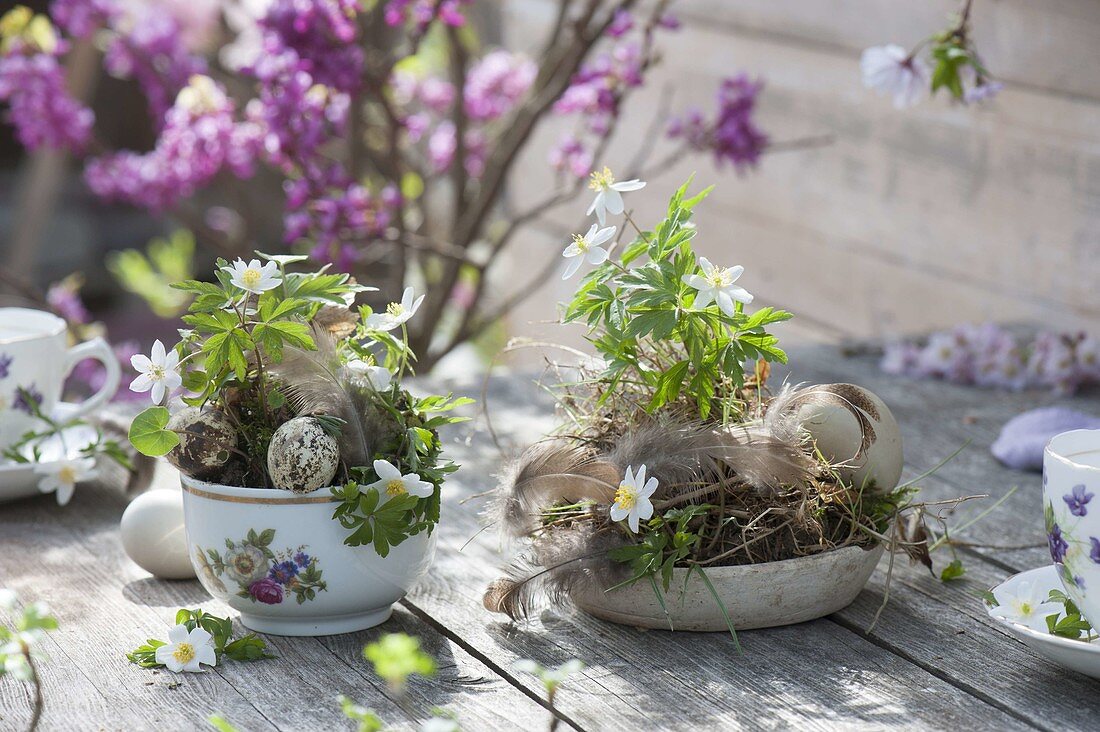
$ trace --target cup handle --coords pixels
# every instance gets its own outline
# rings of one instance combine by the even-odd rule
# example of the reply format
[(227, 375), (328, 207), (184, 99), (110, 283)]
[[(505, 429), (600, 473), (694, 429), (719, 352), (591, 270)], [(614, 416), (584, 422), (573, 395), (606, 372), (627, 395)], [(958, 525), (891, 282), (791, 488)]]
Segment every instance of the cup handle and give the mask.
[(110, 345), (100, 336), (72, 347), (67, 351), (64, 371), (66, 378), (77, 363), (87, 358), (92, 358), (101, 362), (106, 369), (106, 378), (103, 386), (98, 392), (79, 404), (71, 417), (75, 418), (82, 417), (100, 408), (116, 394), (120, 381), (121, 371), (119, 363)]

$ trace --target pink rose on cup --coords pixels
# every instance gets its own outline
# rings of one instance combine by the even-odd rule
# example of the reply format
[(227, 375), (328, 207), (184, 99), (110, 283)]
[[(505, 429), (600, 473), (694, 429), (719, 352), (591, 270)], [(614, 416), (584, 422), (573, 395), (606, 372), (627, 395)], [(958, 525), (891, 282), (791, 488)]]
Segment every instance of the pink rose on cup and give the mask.
[(284, 593), (283, 589), (278, 582), (268, 577), (254, 582), (249, 586), (248, 591), (252, 598), (262, 603), (273, 605), (282, 603)]

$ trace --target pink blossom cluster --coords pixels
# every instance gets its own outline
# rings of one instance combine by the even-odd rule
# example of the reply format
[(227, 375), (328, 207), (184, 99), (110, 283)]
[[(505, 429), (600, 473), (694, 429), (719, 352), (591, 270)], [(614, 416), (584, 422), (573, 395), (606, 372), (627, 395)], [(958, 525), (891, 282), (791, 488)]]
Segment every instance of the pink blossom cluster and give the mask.
[[(617, 10), (604, 33), (613, 43), (611, 48), (598, 54), (592, 61), (583, 65), (570, 81), (570, 85), (555, 103), (553, 109), (557, 115), (578, 115), (581, 121), (580, 131), (563, 135), (548, 154), (548, 162), (555, 170), (579, 178), (587, 177), (592, 165), (592, 143), (585, 142), (584, 135), (599, 137), (607, 134), (613, 121), (620, 114), (619, 105), (624, 92), (643, 83), (646, 61), (643, 57), (643, 47), (637, 39), (629, 37), (636, 27), (634, 17), (627, 10)], [(661, 28), (673, 30), (679, 27), (679, 21), (671, 15), (664, 15), (657, 24)]]
[(250, 177), (261, 140), (259, 125), (249, 122), (237, 123), (234, 118), (235, 105), (222, 88), (207, 77), (196, 76), (188, 87), (179, 94), (174, 105), (165, 116), (165, 124), (154, 149), (147, 153), (121, 151), (90, 160), (85, 169), (85, 179), (92, 191), (102, 198), (130, 203), (155, 211), (168, 209), (192, 195), (224, 169), (241, 178)]
[(1062, 393), (1072, 393), (1084, 385), (1100, 383), (1100, 340), (1084, 333), (1064, 334), (1040, 332), (1030, 341), (1021, 341), (1009, 331), (992, 323), (981, 325), (963, 325), (950, 330), (933, 333), (923, 343), (901, 341), (887, 346), (880, 365), (887, 373), (924, 378), (938, 378), (956, 383), (1014, 390), (1029, 388), (1050, 388)]
[(762, 81), (752, 81), (744, 73), (723, 80), (717, 95), (717, 111), (714, 119), (709, 121), (699, 109), (691, 109), (683, 116), (672, 120), (668, 129), (668, 136), (682, 139), (693, 149), (712, 152), (719, 167), (726, 163), (732, 164), (738, 172), (757, 165), (760, 157), (768, 145), (768, 136), (757, 127), (753, 118), (757, 97), (763, 87)]
[(55, 24), (67, 34), (75, 38), (87, 38), (97, 29), (106, 25), (117, 17), (118, 8), (114, 0), (53, 0), (50, 4), (50, 15)]
[(299, 70), (309, 74), (315, 84), (319, 84), (345, 92), (355, 92), (361, 85), (364, 56), (363, 49), (356, 43), (358, 35), (357, 16), (360, 0), (275, 0), (260, 23), (268, 38), (276, 42), (264, 50), (281, 54), (291, 50), (297, 58)]
[(392, 27), (412, 22), (418, 32), (423, 33), (433, 21), (437, 19), (446, 25), (459, 28), (465, 24), (464, 8), (470, 4), (473, 0), (388, 0), (384, 9), (385, 21)]
[(510, 112), (526, 95), (536, 78), (538, 69), (534, 61), (523, 55), (498, 49), (490, 52), (475, 63), (468, 72), (464, 90), (464, 106), (467, 116), (472, 120), (483, 122), (499, 119)]
[(174, 17), (153, 7), (147, 7), (133, 19), (132, 27), (113, 36), (105, 51), (104, 65), (112, 75), (122, 78), (133, 78), (139, 85), (147, 101), (154, 124), (158, 126), (163, 123), (166, 113), (174, 102), (179, 91), (185, 87), (192, 76), (206, 73), (206, 62), (188, 50), (179, 24)]
[(360, 256), (364, 244), (384, 233), (402, 203), (400, 194), (394, 186), (388, 185), (378, 193), (373, 193), (365, 186), (350, 179), (340, 165), (331, 165), (324, 168), (311, 171), (303, 177), (287, 180), (284, 186), (286, 196), (285, 239), (289, 244), (305, 240), (314, 242), (310, 255), (318, 261), (331, 262), (339, 269), (347, 271)]
[[(506, 117), (526, 96), (538, 73), (537, 65), (528, 57), (503, 50), (493, 50), (473, 64), (467, 72), (462, 102), (469, 125), (463, 137), (465, 151), (464, 168), (469, 177), (478, 177), (483, 173), (488, 154), (488, 137), (485, 126)], [(395, 97), (409, 112), (402, 118), (407, 138), (413, 144), (426, 140), (426, 156), (433, 172), (440, 173), (450, 169), (457, 151), (455, 122), (448, 118), (438, 119), (448, 114), (457, 99), (454, 84), (434, 76), (417, 77), (407, 72), (394, 73), (391, 84)]]
[(8, 120), (15, 129), (17, 138), (24, 147), (34, 150), (42, 147), (67, 149), (78, 153), (84, 150), (90, 140), (94, 117), (93, 112), (70, 95), (59, 58), (66, 50), (65, 43), (58, 43), (56, 48), (46, 51), (13, 37), (4, 54), (0, 56), (0, 101), (8, 103)]
[(335, 137), (346, 133), (350, 98), (346, 93), (316, 84), (294, 51), (283, 47), (277, 37), (269, 35), (265, 40), (265, 51), (247, 72), (259, 81), (259, 95), (247, 106), (247, 117), (262, 128), (263, 140), (262, 150), (267, 159), (287, 172), (304, 169), (319, 157), (321, 148)]

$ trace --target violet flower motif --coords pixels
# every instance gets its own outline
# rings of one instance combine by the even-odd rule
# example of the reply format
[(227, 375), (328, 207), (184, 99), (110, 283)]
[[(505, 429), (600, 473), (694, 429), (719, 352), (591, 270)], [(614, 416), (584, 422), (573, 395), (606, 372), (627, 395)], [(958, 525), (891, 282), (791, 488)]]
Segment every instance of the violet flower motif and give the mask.
[(10, 368), (14, 358), (9, 354), (0, 354), (0, 379), (6, 379), (10, 374)]
[(1084, 517), (1087, 513), (1086, 503), (1087, 505), (1095, 495), (1086, 491), (1086, 486), (1082, 484), (1078, 484), (1072, 488), (1070, 493), (1064, 495), (1063, 498), (1069, 508), (1071, 514), (1080, 517)]
[(297, 576), (299, 569), (295, 562), (290, 560), (277, 563), (269, 570), (269, 577), (284, 586), (291, 582)]
[(41, 391), (37, 388), (35, 383), (32, 383), (17, 390), (11, 406), (15, 410), (22, 411), (28, 414), (32, 414), (42, 403), (44, 397)]
[[(1048, 546), (1052, 560), (1056, 563), (1062, 563), (1068, 550), (1068, 543), (1063, 537), (1061, 529), (1059, 525), (1055, 523), (1050, 530), (1048, 537)], [(1094, 544), (1094, 553), (1096, 550), (1096, 544)]]
[(1090, 555), (1090, 560), (1096, 563), (1100, 564), (1100, 539), (1094, 537), (1090, 537), (1091, 548)]
[(69, 95), (64, 70), (58, 58), (68, 49), (64, 43), (55, 39), (49, 42), (50, 48), (44, 48), (17, 37), (9, 40), (8, 47), (0, 58), (0, 101), (8, 104), (8, 121), (14, 126), (17, 139), (28, 151), (43, 148), (64, 149), (77, 153), (83, 152), (89, 142), (94, 121), (93, 112)]

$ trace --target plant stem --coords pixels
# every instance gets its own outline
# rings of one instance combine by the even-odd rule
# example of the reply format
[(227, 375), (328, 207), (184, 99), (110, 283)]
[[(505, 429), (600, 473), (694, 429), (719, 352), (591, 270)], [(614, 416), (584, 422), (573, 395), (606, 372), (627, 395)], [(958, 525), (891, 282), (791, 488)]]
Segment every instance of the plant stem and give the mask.
[(31, 679), (33, 683), (34, 693), (34, 705), (32, 717), (28, 728), (28, 732), (35, 732), (39, 724), (44, 708), (44, 702), (41, 685), (37, 669), (34, 663), (30, 649), (25, 645), (23, 645), (22, 652), (31, 671)]

